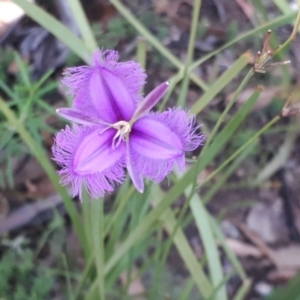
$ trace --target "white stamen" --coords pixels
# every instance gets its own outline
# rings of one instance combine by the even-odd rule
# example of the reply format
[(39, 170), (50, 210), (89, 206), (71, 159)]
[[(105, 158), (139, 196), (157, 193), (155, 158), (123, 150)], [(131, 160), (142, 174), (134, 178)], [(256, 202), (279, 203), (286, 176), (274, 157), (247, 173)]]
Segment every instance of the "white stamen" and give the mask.
[(112, 143), (112, 148), (114, 149), (120, 145), (121, 141), (125, 141), (126, 137), (126, 135), (128, 135), (131, 130), (131, 126), (129, 123), (129, 122), (124, 121), (120, 121), (113, 124), (111, 124), (107, 127), (102, 130), (100, 134), (101, 134), (110, 128), (113, 128), (117, 130), (117, 132), (114, 137)]

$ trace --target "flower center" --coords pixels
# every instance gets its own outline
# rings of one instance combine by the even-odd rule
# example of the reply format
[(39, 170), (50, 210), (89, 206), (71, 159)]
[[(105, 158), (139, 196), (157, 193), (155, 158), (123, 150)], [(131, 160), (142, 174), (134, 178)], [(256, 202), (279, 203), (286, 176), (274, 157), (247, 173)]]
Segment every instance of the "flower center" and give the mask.
[(100, 133), (102, 133), (107, 130), (107, 129), (112, 128), (116, 129), (117, 131), (113, 139), (112, 144), (112, 148), (114, 149), (120, 145), (121, 141), (125, 141), (127, 135), (130, 133), (131, 129), (131, 125), (129, 122), (125, 121), (118, 121), (117, 123), (111, 124)]

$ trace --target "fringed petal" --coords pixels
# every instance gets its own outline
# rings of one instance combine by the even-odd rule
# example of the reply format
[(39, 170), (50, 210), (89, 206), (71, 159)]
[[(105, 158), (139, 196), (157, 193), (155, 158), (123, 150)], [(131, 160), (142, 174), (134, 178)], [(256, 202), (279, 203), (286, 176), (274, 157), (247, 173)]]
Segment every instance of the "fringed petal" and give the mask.
[(135, 152), (141, 153), (144, 156), (155, 159), (171, 159), (183, 155), (184, 151), (184, 146), (178, 135), (172, 131), (172, 130), (162, 122), (155, 119), (157, 115), (152, 114), (144, 117), (138, 120), (133, 126), (130, 136), (130, 143)]
[(81, 198), (84, 185), (92, 197), (97, 198), (103, 196), (105, 192), (109, 192), (113, 191), (115, 183), (122, 183), (124, 179), (125, 153), (125, 143), (119, 145), (114, 151), (111, 147), (112, 138), (115, 133), (112, 128), (102, 133), (98, 126), (86, 127), (88, 126), (75, 126), (71, 128), (67, 125), (66, 128), (58, 133), (55, 138), (55, 142), (52, 149), (55, 161), (61, 166), (61, 170), (58, 172), (61, 177), (61, 182), (63, 185), (72, 184), (73, 197), (77, 195)]
[(139, 105), (135, 111), (133, 116), (129, 123), (133, 124), (137, 120), (143, 116), (150, 112), (150, 111), (165, 94), (167, 91), (169, 86), (169, 82), (164, 82), (158, 86), (153, 90), (149, 93), (143, 101), (141, 101)]
[(141, 193), (143, 193), (144, 189), (144, 184), (142, 175), (140, 174), (133, 163), (132, 158), (132, 151), (131, 146), (129, 142), (129, 140), (127, 137), (126, 150), (126, 164), (129, 175), (136, 189)]
[(205, 135), (199, 132), (201, 125), (197, 125), (196, 122), (195, 116), (191, 114), (187, 111), (180, 108), (172, 108), (160, 113), (154, 114), (156, 120), (161, 122), (170, 128), (170, 130), (176, 134), (180, 139), (184, 146), (184, 151), (192, 151), (199, 147), (203, 145), (205, 141)]
[(144, 71), (138, 63), (133, 62), (119, 63), (117, 51), (98, 51), (94, 53), (92, 66), (84, 66), (66, 69), (64, 73), (64, 77), (62, 81), (70, 90), (71, 94), (75, 96), (74, 107), (83, 111), (91, 117), (97, 117), (107, 122), (113, 123), (122, 120), (129, 121), (138, 103), (141, 99), (139, 92), (145, 81), (146, 76)]
[(180, 109), (171, 109), (165, 112), (149, 114), (136, 122), (130, 136), (130, 142), (132, 149), (132, 164), (137, 172), (145, 177), (158, 183), (163, 180), (177, 165), (179, 171), (183, 171), (185, 164), (185, 151), (190, 151), (195, 149), (204, 143), (205, 139), (203, 134), (196, 134), (199, 126), (195, 126), (195, 119), (186, 112)]
[(101, 120), (98, 118), (92, 118), (88, 116), (83, 112), (77, 109), (67, 108), (61, 108), (56, 110), (57, 114), (58, 114), (62, 117), (70, 121), (74, 122), (78, 124), (90, 126), (95, 125), (104, 126), (105, 128), (109, 126), (110, 126), (110, 124)]

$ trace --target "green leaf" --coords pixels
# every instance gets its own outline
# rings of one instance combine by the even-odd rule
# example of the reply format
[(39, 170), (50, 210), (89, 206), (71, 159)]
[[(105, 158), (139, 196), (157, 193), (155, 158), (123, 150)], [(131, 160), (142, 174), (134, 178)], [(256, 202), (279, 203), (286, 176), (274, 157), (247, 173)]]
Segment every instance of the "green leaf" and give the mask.
[[(198, 288), (200, 293), (207, 299), (213, 292), (212, 286), (196, 257), (189, 244), (181, 228), (177, 228), (173, 241), (181, 257), (194, 280), (194, 281)], [(173, 233), (177, 225), (177, 222), (171, 209), (167, 209), (160, 217), (160, 218), (165, 225), (166, 230), (169, 234)], [(155, 204), (158, 204), (163, 194), (159, 187), (153, 184), (152, 189), (152, 193), (154, 194)]]
[[(197, 228), (201, 237), (205, 251), (208, 263), (210, 278), (211, 276), (211, 281), (214, 288), (217, 289), (223, 280), (223, 271), (216, 243), (214, 239), (212, 230), (210, 224), (210, 219), (202, 202), (200, 198), (196, 193), (192, 197), (190, 204), (190, 207), (195, 220)], [(219, 289), (214, 299), (221, 300), (227, 300), (226, 287), (224, 283)], [(187, 189), (187, 195), (189, 192)]]
[(62, 198), (63, 202), (72, 221), (74, 227), (81, 243), (81, 245), (86, 255), (86, 241), (80, 219), (75, 205), (72, 199), (69, 195), (65, 187), (63, 187), (60, 185), (58, 176), (53, 166), (46, 155), (44, 149), (40, 147), (24, 126), (23, 122), (17, 119), (14, 113), (0, 97), (0, 109), (10, 124), (18, 133), (31, 152), (36, 158), (39, 162), (45, 171), (56, 190)]
[(20, 6), (25, 12), (31, 18), (46, 29), (56, 37), (75, 53), (83, 60), (88, 63), (90, 62), (89, 57), (91, 57), (93, 49), (89, 48), (86, 44), (64, 25), (48, 13), (35, 4), (32, 3), (26, 0), (13, 0), (13, 2)]
[(239, 59), (235, 61), (233, 65), (224, 72), (210, 87), (194, 105), (192, 106), (191, 111), (193, 114), (197, 114), (201, 112), (214, 98), (220, 91), (232, 81), (234, 77), (235, 77), (246, 67), (249, 62), (249, 53), (244, 53)]
[(299, 287), (300, 277), (300, 273), (293, 278), (293, 279), (288, 282), (285, 286), (274, 291), (271, 296), (266, 299), (267, 300), (284, 300), (282, 299), (291, 300), (299, 300), (300, 298), (300, 291)]
[(81, 3), (79, 0), (68, 0), (69, 5), (71, 9), (77, 25), (79, 29), (86, 46), (93, 51), (97, 49), (98, 47), (97, 43), (85, 14)]

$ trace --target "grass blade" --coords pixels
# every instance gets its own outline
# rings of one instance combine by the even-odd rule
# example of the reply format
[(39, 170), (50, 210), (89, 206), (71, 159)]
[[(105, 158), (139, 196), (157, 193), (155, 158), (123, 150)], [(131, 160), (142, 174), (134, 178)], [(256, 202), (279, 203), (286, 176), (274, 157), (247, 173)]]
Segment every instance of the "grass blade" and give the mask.
[(226, 242), (226, 240), (217, 223), (213, 217), (211, 215), (210, 217), (210, 221), (211, 227), (213, 231), (214, 235), (218, 240), (222, 246), (223, 249), (234, 268), (234, 269), (239, 275), (242, 279), (242, 280), (246, 280), (247, 278), (246, 274), (241, 264), (235, 255), (232, 251), (228, 246)]
[(191, 111), (193, 114), (197, 114), (201, 112), (213, 99), (222, 89), (232, 81), (234, 77), (235, 77), (246, 67), (249, 62), (249, 53), (244, 53), (239, 59), (235, 61), (233, 65), (222, 74), (210, 87), (196, 103), (192, 106)]
[(257, 34), (261, 33), (265, 33), (267, 30), (276, 28), (287, 24), (297, 16), (297, 11), (295, 11), (275, 19), (262, 25), (262, 26), (257, 27), (245, 33), (230, 41), (214, 51), (212, 51), (207, 55), (196, 61), (190, 66), (189, 70), (190, 72), (197, 68), (199, 66), (210, 58), (233, 45), (241, 41), (246, 40)]
[[(217, 247), (216, 243), (214, 239), (209, 220), (205, 207), (202, 202), (200, 198), (196, 193), (192, 197), (190, 204), (190, 207), (195, 220), (197, 228), (201, 237), (205, 251), (208, 263), (209, 271), (213, 288), (217, 289), (223, 280), (223, 272)], [(227, 300), (226, 285), (222, 285), (216, 295), (215, 299), (222, 300)], [(189, 194), (189, 192), (186, 193)]]
[(66, 189), (59, 184), (59, 179), (54, 168), (50, 162), (43, 149), (39, 145), (33, 138), (27, 130), (22, 122), (18, 120), (13, 112), (0, 97), (0, 109), (9, 122), (15, 129), (18, 133), (33, 155), (34, 155), (45, 171), (56, 190), (58, 194), (62, 197), (63, 202), (72, 221), (75, 230), (79, 238), (83, 250), (86, 256), (87, 254), (86, 241), (80, 218), (74, 203), (72, 199), (69, 195)]
[[(241, 287), (240, 287), (235, 295), (236, 296), (232, 299), (235, 300), (241, 300), (245, 299), (246, 295), (248, 292), (250, 288), (252, 283), (251, 281), (247, 279), (243, 282)], [(281, 298), (281, 300), (285, 299), (289, 299), (287, 298)]]
[(189, 41), (187, 53), (186, 62), (184, 69), (184, 76), (183, 81), (181, 87), (180, 94), (178, 98), (177, 105), (185, 108), (187, 95), (190, 79), (190, 77), (188, 73), (188, 68), (191, 63), (192, 63), (195, 49), (195, 43), (200, 12), (202, 1), (200, 0), (194, 0), (193, 13), (191, 27)]
[[(190, 246), (180, 226), (176, 231), (174, 235), (173, 241), (180, 255), (191, 275), (201, 294), (207, 299), (213, 292), (212, 286), (209, 280), (205, 274), (195, 255)], [(167, 209), (160, 217), (161, 221), (163, 222), (168, 233), (171, 234), (173, 233), (177, 226), (177, 222), (171, 209)], [(155, 203), (159, 204), (159, 198), (162, 198), (163, 194), (159, 187), (155, 185), (152, 186), (153, 199), (155, 199)]]
[[(110, 0), (110, 1), (125, 19), (140, 33), (143, 37), (147, 39), (150, 44), (154, 47), (164, 56), (176, 67), (179, 69), (183, 69), (184, 67), (183, 63), (167, 48), (140, 22), (138, 20), (119, 0)], [(191, 79), (197, 84), (204, 90), (208, 89), (207, 85), (195, 74), (190, 74)]]
[(86, 16), (83, 9), (81, 2), (78, 0), (68, 0), (68, 2), (73, 14), (76, 21), (76, 23), (80, 31), (82, 39), (84, 40), (85, 44), (88, 48), (92, 50), (96, 50), (98, 47), (97, 42), (94, 36)]
[(103, 218), (104, 214), (103, 212), (104, 200), (102, 199), (94, 199), (91, 201), (92, 207), (91, 216), (92, 224), (93, 240), (94, 252), (96, 263), (97, 277), (97, 281), (99, 289), (99, 296), (100, 296), (99, 300), (105, 300), (105, 287), (104, 262), (105, 258), (104, 249), (104, 228), (103, 224), (104, 222)]
[(84, 44), (82, 40), (75, 35), (75, 34), (59, 21), (38, 6), (26, 0), (13, 0), (13, 2), (20, 6), (24, 10), (27, 15), (35, 21), (42, 26), (56, 37), (75, 53), (83, 60), (88, 63), (90, 63), (89, 58), (92, 54), (93, 49), (91, 49)]

